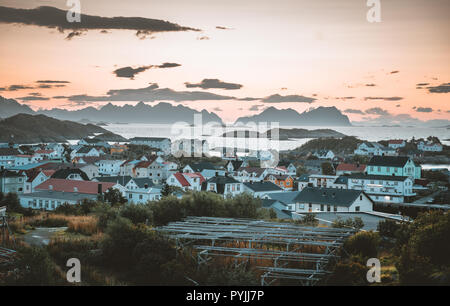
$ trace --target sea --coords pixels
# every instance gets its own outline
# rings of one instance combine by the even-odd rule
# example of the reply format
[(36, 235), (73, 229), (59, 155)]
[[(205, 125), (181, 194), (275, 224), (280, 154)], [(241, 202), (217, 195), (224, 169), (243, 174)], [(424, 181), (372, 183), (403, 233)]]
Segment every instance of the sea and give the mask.
[[(251, 150), (263, 150), (263, 147), (275, 149), (280, 151), (291, 150), (299, 147), (311, 139), (309, 138), (282, 140), (281, 141), (265, 139), (244, 139), (224, 138), (219, 136), (227, 132), (242, 129), (234, 126), (218, 126), (210, 128), (204, 127), (203, 129), (186, 125), (143, 124), (107, 124), (104, 128), (112, 132), (120, 135), (126, 138), (141, 137), (165, 137), (169, 138), (173, 141), (179, 139), (204, 139), (208, 141), (210, 148), (219, 147), (226, 147), (236, 144), (236, 147), (243, 148), (247, 148)], [(396, 139), (426, 138), (429, 136), (434, 136), (439, 138), (443, 144), (450, 145), (450, 129), (444, 128), (401, 127), (380, 127), (376, 126), (366, 127), (357, 126), (345, 127), (309, 126), (283, 126), (283, 128), (320, 129), (332, 129), (348, 136), (354, 136), (362, 140), (373, 141)], [(264, 132), (269, 128), (254, 128), (259, 132)], [(250, 130), (247, 126), (245, 129)]]

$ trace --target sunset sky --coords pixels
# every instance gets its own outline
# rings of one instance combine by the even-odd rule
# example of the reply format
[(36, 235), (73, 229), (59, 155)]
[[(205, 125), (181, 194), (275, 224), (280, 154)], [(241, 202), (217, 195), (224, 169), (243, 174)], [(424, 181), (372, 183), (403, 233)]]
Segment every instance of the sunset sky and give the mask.
[(449, 87), (450, 77), (450, 0), (381, 0), (381, 23), (369, 23), (365, 17), (369, 9), (365, 0), (165, 0), (81, 0), (81, 14), (102, 17), (139, 17), (168, 21), (175, 30), (163, 31), (147, 29), (144, 35), (129, 25), (138, 19), (124, 18), (119, 26), (111, 27), (109, 22), (97, 28), (82, 17), (79, 30), (66, 29), (63, 33), (40, 23), (45, 17), (34, 14), (33, 24), (25, 24), (21, 10), (5, 10), (5, 8), (30, 9), (46, 6), (67, 10), (66, 0), (0, 0), (0, 95), (28, 105), (34, 108), (70, 108), (97, 107), (111, 101), (115, 104), (134, 104), (141, 100), (151, 105), (163, 101), (215, 112), (227, 122), (241, 116), (256, 114), (267, 107), (292, 108), (300, 112), (320, 106), (336, 106), (354, 121), (383, 117), (391, 118), (450, 119)]

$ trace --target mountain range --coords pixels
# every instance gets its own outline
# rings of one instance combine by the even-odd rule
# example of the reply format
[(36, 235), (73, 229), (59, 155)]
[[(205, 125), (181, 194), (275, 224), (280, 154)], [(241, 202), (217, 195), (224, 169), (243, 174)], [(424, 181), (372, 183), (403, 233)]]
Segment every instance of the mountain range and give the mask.
[(278, 122), (280, 126), (351, 126), (349, 118), (341, 113), (336, 107), (321, 107), (300, 113), (292, 109), (278, 109), (274, 107), (269, 107), (257, 115), (241, 117), (236, 120), (235, 124), (240, 123), (246, 124), (250, 122), (256, 122), (254, 123), (265, 122), (269, 123), (272, 122)]
[[(0, 95), (0, 118), (6, 118), (21, 113), (34, 115), (41, 114), (61, 120), (67, 120), (87, 122), (102, 122), (114, 123), (118, 122), (123, 123), (146, 123), (169, 124), (180, 122), (194, 123), (194, 115), (201, 114), (203, 123), (216, 122), (223, 124), (222, 119), (215, 113), (204, 110), (198, 111), (185, 106), (179, 105), (175, 106), (169, 103), (161, 102), (153, 106), (140, 102), (134, 106), (128, 105), (119, 106), (108, 103), (100, 108), (88, 107), (78, 110), (71, 110), (56, 108), (45, 110), (34, 111), (29, 106), (20, 104), (15, 99), (6, 99)], [(279, 122), (279, 126), (351, 126), (350, 120), (335, 107), (321, 107), (300, 113), (292, 109), (278, 109), (274, 107), (269, 107), (259, 114), (252, 116), (241, 117), (236, 122), (244, 123), (253, 122)]]

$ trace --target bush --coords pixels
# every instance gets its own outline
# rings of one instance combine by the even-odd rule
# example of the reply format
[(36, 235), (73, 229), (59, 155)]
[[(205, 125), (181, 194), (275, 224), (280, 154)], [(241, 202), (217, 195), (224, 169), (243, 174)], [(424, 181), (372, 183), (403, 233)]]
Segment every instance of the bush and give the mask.
[(146, 224), (152, 222), (152, 212), (150, 208), (146, 205), (137, 204), (130, 204), (123, 206), (119, 211), (119, 215), (130, 220), (135, 224), (142, 223)]
[(387, 219), (379, 222), (377, 226), (377, 230), (381, 236), (385, 237), (394, 238), (395, 238), (396, 234), (396, 233), (400, 227), (400, 226), (396, 221)]
[(370, 231), (368, 232), (360, 232), (352, 236), (345, 241), (344, 246), (345, 250), (351, 254), (358, 256), (360, 256), (365, 259), (368, 258), (372, 258), (377, 256), (377, 249), (379, 245), (379, 237), (377, 233)]

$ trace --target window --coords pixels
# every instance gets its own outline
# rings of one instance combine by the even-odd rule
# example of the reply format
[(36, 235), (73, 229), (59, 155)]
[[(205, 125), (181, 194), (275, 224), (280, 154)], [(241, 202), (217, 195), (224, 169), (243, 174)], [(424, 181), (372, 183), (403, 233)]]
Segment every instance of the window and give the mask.
[(362, 195), (360, 195), (360, 201), (362, 201)]
[(355, 211), (359, 212), (360, 210), (360, 206), (356, 206), (355, 209)]

